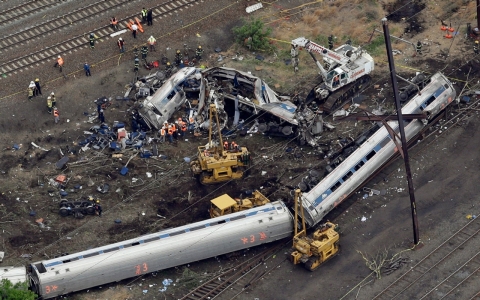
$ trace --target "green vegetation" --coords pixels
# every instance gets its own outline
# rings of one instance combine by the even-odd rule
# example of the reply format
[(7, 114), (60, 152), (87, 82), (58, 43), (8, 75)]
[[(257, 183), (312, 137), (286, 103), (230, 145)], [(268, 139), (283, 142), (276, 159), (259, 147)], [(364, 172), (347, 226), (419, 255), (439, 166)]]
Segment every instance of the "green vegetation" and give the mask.
[(37, 295), (28, 289), (27, 283), (19, 283), (13, 284), (7, 279), (3, 279), (0, 283), (0, 299), (11, 300), (33, 300), (37, 299)]
[(382, 54), (386, 51), (385, 44), (384, 36), (382, 35), (378, 35), (367, 45), (364, 48), (373, 58)]
[(271, 27), (266, 27), (262, 21), (258, 19), (251, 19), (247, 22), (246, 20), (242, 26), (233, 28), (233, 32), (235, 36), (235, 40), (238, 44), (248, 48), (253, 51), (257, 51), (261, 50), (266, 51), (271, 50), (271, 46), (268, 38), (272, 31)]

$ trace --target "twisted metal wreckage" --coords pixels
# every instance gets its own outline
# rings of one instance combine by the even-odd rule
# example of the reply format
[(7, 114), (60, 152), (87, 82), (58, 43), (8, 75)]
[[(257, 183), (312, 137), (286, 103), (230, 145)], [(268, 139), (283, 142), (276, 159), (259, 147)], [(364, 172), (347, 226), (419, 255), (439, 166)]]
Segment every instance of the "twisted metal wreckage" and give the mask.
[[(208, 108), (210, 103), (215, 103), (218, 109), (221, 120), (221, 129), (227, 135), (235, 131), (245, 134), (258, 131), (270, 136), (280, 136), (290, 138), (297, 138), (301, 145), (308, 143), (312, 146), (317, 146), (318, 136), (323, 130), (323, 126), (334, 127), (323, 121), (321, 114), (302, 104), (298, 106), (291, 102), (291, 98), (287, 96), (280, 96), (268, 86), (266, 82), (249, 73), (223, 67), (216, 67), (204, 70), (192, 67), (187, 67), (180, 70), (167, 79), (162, 71), (147, 76), (139, 79), (131, 89), (135, 87), (136, 109), (149, 129), (161, 129), (165, 121), (169, 119), (185, 104), (187, 120), (193, 118), (194, 122), (191, 126), (194, 130), (208, 129)], [(125, 99), (129, 96), (131, 88), (125, 93)]]

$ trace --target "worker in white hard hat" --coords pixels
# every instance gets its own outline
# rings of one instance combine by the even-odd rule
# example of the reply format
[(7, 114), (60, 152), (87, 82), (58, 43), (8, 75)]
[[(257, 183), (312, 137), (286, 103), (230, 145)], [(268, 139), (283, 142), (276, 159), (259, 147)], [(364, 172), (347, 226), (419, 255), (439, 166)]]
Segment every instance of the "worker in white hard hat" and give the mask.
[(52, 101), (52, 106), (55, 107), (56, 107), (57, 102), (56, 99), (54, 92), (51, 92), (50, 96)]
[(150, 47), (150, 51), (156, 51), (155, 47), (156, 41), (156, 39), (152, 36), (151, 35), (147, 41), (147, 43), (148, 43)]
[(59, 67), (60, 72), (62, 72), (63, 67), (64, 63), (64, 62), (63, 58), (59, 55), (57, 58), (57, 62), (55, 63), (54, 67)]

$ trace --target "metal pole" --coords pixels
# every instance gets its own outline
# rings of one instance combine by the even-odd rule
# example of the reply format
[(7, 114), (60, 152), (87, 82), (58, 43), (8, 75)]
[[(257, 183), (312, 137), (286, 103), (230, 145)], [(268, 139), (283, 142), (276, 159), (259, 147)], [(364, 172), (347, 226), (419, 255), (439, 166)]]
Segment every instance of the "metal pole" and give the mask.
[(479, 20), (480, 14), (480, 0), (478, 0), (476, 1), (477, 15), (477, 29), (480, 30), (480, 18)]
[(415, 245), (419, 243), (419, 234), (417, 216), (415, 199), (414, 194), (414, 190), (410, 167), (409, 160), (407, 145), (404, 128), (402, 113), (402, 108), (398, 96), (398, 88), (394, 63), (387, 20), (386, 18), (382, 18), (382, 23), (383, 27), (387, 53), (390, 70), (390, 74), (393, 88), (395, 104), (397, 112), (398, 121), (399, 129), (404, 156), (404, 160), (409, 191), (411, 206), (411, 211), (413, 224), (414, 242)]

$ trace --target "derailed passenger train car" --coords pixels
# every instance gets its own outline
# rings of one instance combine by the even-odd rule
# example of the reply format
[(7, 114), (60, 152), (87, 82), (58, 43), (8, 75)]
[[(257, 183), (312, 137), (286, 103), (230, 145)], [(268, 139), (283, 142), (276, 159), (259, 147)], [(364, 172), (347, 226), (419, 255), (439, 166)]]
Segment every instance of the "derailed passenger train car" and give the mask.
[[(356, 149), (332, 170), (317, 184), (307, 192), (303, 193), (303, 205), (306, 221), (312, 227), (322, 221), (323, 217), (355, 191), (366, 179), (387, 162), (398, 150), (386, 128), (382, 126), (360, 144), (356, 145)], [(402, 114), (419, 114), (424, 113), (430, 117), (435, 115), (442, 110), (456, 98), (456, 92), (450, 81), (442, 73), (436, 73), (431, 78), (422, 91), (405, 104), (402, 109)], [(406, 138), (407, 142), (417, 135), (427, 124), (419, 120), (404, 121)], [(388, 125), (399, 135), (398, 121), (389, 121)]]
[(292, 216), (283, 202), (277, 201), (256, 208), (154, 233), (129, 240), (92, 249), (53, 259), (36, 262), (30, 265), (30, 282), (32, 290), (46, 299), (104, 284), (169, 268), (270, 242), (291, 236), (293, 231), (293, 225)]

